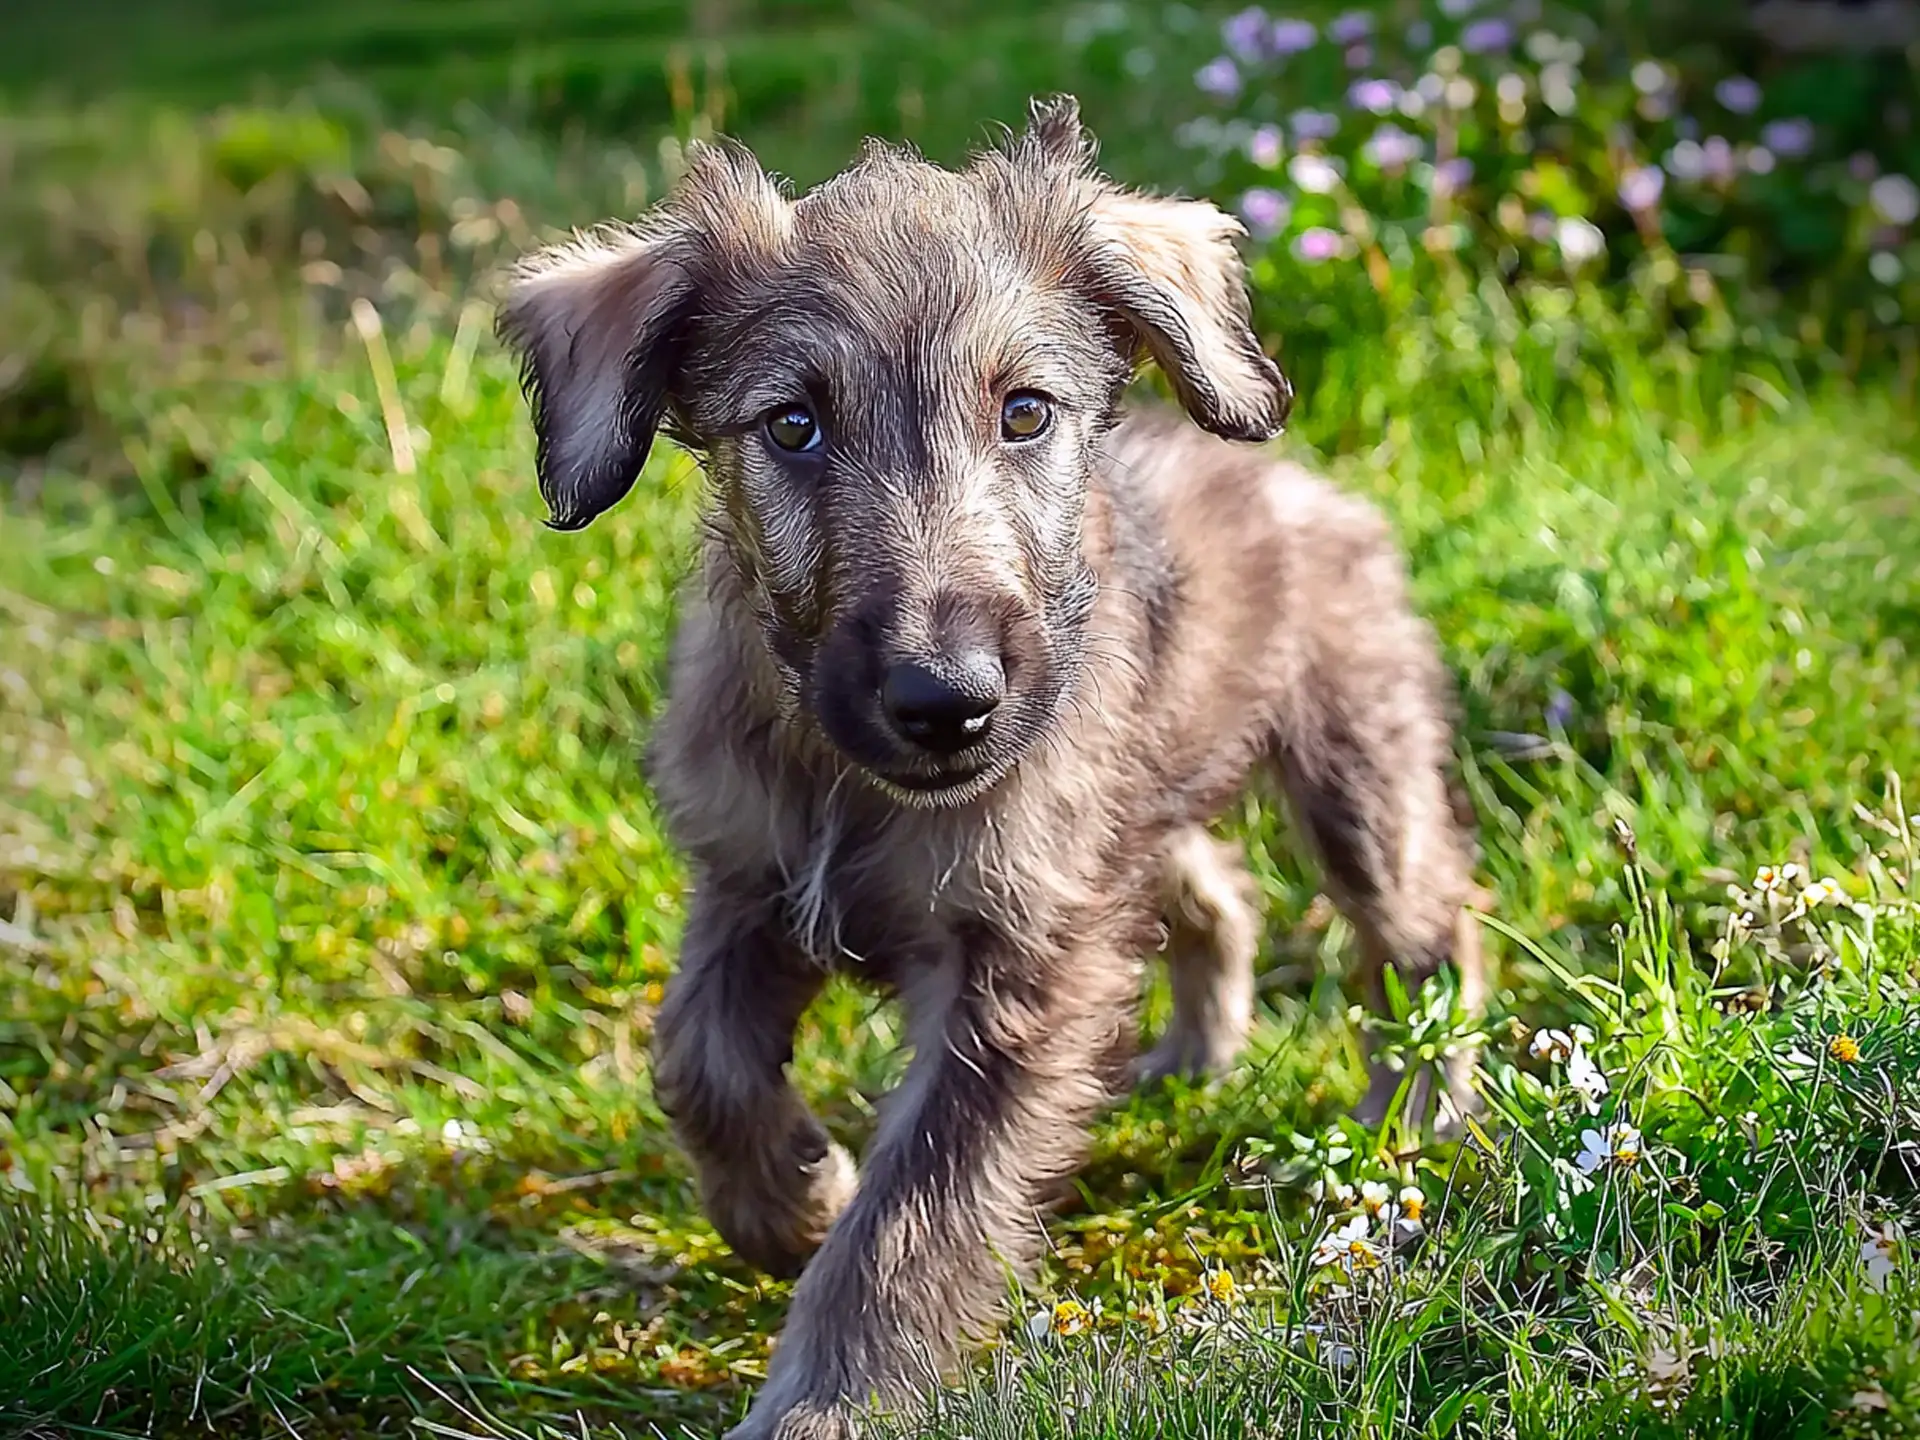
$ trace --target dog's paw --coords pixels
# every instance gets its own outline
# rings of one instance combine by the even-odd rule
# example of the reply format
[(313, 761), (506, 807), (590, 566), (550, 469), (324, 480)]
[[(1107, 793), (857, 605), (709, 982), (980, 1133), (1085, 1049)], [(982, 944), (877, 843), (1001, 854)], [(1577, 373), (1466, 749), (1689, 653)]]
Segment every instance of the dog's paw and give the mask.
[(1169, 1030), (1155, 1047), (1136, 1059), (1132, 1067), (1131, 1078), (1135, 1087), (1148, 1087), (1176, 1077), (1193, 1084), (1202, 1084), (1222, 1078), (1234, 1068), (1241, 1046), (1238, 1038), (1212, 1034), (1199, 1030), (1176, 1027)]
[(804, 1401), (783, 1410), (775, 1411), (763, 1404), (757, 1405), (741, 1423), (726, 1433), (722, 1440), (859, 1440), (852, 1410), (837, 1404), (822, 1404)]
[(837, 1143), (828, 1142), (824, 1152), (781, 1177), (754, 1175), (752, 1184), (740, 1184), (737, 1177), (708, 1189), (705, 1198), (708, 1216), (737, 1255), (777, 1279), (795, 1277), (824, 1240), (831, 1225), (853, 1196), (858, 1181), (857, 1168), (851, 1155)]

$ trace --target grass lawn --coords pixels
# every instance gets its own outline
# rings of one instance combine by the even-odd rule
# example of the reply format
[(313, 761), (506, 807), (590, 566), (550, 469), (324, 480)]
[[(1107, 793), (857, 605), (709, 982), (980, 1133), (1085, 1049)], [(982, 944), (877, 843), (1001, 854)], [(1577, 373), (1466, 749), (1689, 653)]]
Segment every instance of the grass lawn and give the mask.
[[(102, 124), (70, 135), (77, 196), (132, 195), (126, 220), (90, 203), (42, 211), (44, 250), (89, 258), (55, 281), (28, 243), (7, 315), (78, 376), (77, 437), (0, 462), (0, 1296), (0, 1435), (704, 1434), (740, 1413), (788, 1293), (735, 1260), (701, 1216), (648, 1087), (648, 1029), (675, 954), (684, 873), (660, 834), (635, 758), (658, 701), (673, 588), (691, 560), (699, 474), (664, 446), (629, 499), (581, 535), (544, 530), (518, 383), (440, 247), (326, 229), (314, 254), (254, 199), (219, 210), (164, 147)], [(1258, 1036), (1242, 1072), (1216, 1088), (1137, 1095), (1101, 1122), (1076, 1200), (1051, 1222), (1052, 1255), (999, 1352), (947, 1402), (936, 1431), (948, 1436), (1898, 1435), (1920, 1425), (1920, 1286), (1889, 1215), (1912, 1210), (1920, 1148), (1920, 961), (1914, 871), (1920, 788), (1920, 451), (1910, 374), (1830, 370), (1801, 384), (1771, 365), (1639, 343), (1588, 290), (1521, 326), (1499, 297), (1465, 287), (1312, 352), (1296, 428), (1278, 447), (1380, 502), (1397, 524), (1466, 701), (1463, 760), (1482, 820), (1496, 964), (1487, 1133), (1451, 1152), (1340, 1125), (1361, 1084), (1356, 1031), (1336, 986), (1348, 938), (1271, 813), (1235, 814), (1270, 905)], [(794, 1072), (834, 1132), (857, 1150), (901, 1064), (893, 1009), (837, 987), (806, 1018)], [(1329, 1215), (1314, 1179), (1420, 1188), (1425, 1244), (1412, 1254), (1313, 1264)], [(1534, 1032), (1580, 1025), (1608, 1084), (1592, 1114)], [(618, 167), (558, 199), (539, 219), (572, 219), (618, 190)], [(1412, 1051), (1445, 1031), (1418, 1009), (1392, 1031)], [(149, 220), (170, 193), (191, 197), (184, 229)], [(351, 295), (374, 300), (378, 331), (346, 325)], [(1292, 281), (1270, 258), (1254, 274), (1268, 296)], [(516, 235), (498, 224), (475, 254), (509, 253)], [(1575, 1163), (1591, 1128), (1611, 1154)]]

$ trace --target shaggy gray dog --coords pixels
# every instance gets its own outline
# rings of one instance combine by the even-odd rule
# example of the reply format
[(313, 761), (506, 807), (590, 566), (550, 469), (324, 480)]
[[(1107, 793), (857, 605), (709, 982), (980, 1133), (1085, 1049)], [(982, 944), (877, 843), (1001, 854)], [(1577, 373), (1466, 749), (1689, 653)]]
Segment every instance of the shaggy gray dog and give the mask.
[[(1241, 857), (1206, 830), (1256, 772), (1277, 777), (1360, 941), (1359, 988), (1377, 1003), (1387, 963), (1415, 983), (1451, 961), (1468, 1008), (1483, 990), (1469, 904), (1474, 846), (1450, 788), (1450, 691), (1428, 627), (1409, 608), (1397, 547), (1374, 509), (1246, 446), (1281, 429), (1291, 389), (1252, 335), (1234, 221), (1208, 203), (1133, 193), (1100, 176), (1073, 100), (1036, 103), (1027, 129), (954, 172), (875, 143), (833, 180), (792, 200), (737, 146), (699, 147), (672, 195), (635, 225), (606, 228), (523, 262), (502, 311), (502, 333), (523, 358), (552, 526), (579, 529), (625, 495), (660, 428), (702, 457), (710, 483), (703, 567), (682, 603), (669, 704), (649, 744), (650, 783), (694, 877), (680, 968), (656, 1021), (653, 1076), (719, 1232), (752, 1263), (800, 1278), (768, 1378), (735, 1438), (846, 1436), (869, 1401), (906, 1404), (997, 1320), (1008, 1280), (1036, 1257), (1041, 1203), (1080, 1160), (1086, 1127), (1126, 1074), (1143, 960), (1165, 941), (1176, 1005), (1169, 1031), (1135, 1073), (1213, 1074), (1232, 1064), (1249, 1026), (1258, 920)], [(914, 1055), (857, 1172), (785, 1077), (796, 1023), (831, 971), (848, 971), (903, 998)], [(1120, 420), (1122, 387), (1150, 356), (1200, 430), (1168, 414)], [(1379, 1065), (1363, 1113), (1378, 1116), (1401, 1078)], [(1465, 1056), (1448, 1077), (1455, 1109), (1468, 1100)]]

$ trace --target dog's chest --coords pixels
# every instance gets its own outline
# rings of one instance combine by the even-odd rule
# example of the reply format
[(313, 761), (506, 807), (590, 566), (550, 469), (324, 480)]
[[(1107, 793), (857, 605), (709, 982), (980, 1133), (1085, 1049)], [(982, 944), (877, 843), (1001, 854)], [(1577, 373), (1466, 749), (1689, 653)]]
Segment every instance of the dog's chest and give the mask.
[(982, 857), (977, 835), (911, 813), (878, 813), (828, 805), (822, 808), (782, 846), (775, 865), (786, 923), (795, 944), (821, 964), (885, 982), (898, 981), (902, 971), (937, 963), (951, 952), (958, 927), (990, 903), (982, 887)]

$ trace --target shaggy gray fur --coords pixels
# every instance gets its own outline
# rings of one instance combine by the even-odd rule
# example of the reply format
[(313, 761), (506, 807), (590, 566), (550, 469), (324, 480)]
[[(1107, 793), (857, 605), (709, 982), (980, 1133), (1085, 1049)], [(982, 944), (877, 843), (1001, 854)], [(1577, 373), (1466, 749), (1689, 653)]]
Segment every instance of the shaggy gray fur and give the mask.
[[(1213, 1074), (1231, 1065), (1249, 1028), (1258, 919), (1241, 857), (1206, 829), (1257, 771), (1277, 777), (1360, 939), (1359, 988), (1377, 1003), (1385, 963), (1417, 981), (1452, 961), (1471, 1007), (1482, 987), (1469, 903), (1474, 845), (1450, 794), (1450, 691), (1428, 627), (1410, 610), (1396, 544), (1373, 508), (1245, 445), (1279, 432), (1291, 391), (1252, 334), (1234, 221), (1208, 203), (1133, 193), (1101, 177), (1072, 100), (1036, 102), (1028, 129), (954, 173), (877, 143), (833, 180), (793, 201), (737, 146), (701, 147), (672, 195), (638, 224), (608, 227), (524, 262), (502, 312), (502, 332), (523, 357), (552, 525), (579, 529), (624, 495), (660, 427), (701, 456), (711, 483), (702, 569), (685, 597), (672, 657), (672, 698), (649, 743), (649, 778), (694, 879), (681, 963), (656, 1022), (653, 1075), (717, 1227), (744, 1258), (799, 1279), (768, 1378), (734, 1440), (847, 1436), (869, 1400), (906, 1406), (998, 1321), (1007, 1278), (1035, 1260), (1041, 1205), (1080, 1160), (1087, 1126), (1127, 1076), (1143, 960), (1166, 935), (1177, 1013), (1136, 1074)], [(914, 1055), (857, 1172), (785, 1077), (796, 1023), (831, 971), (849, 971), (904, 999)], [(1187, 414), (1120, 418), (1121, 388), (1149, 357), (1170, 380)], [(911, 681), (950, 706), (944, 745), (900, 695)], [(1377, 1115), (1400, 1079), (1380, 1066), (1365, 1108)], [(1455, 1104), (1468, 1102), (1466, 1059), (1450, 1078)], [(803, 452), (773, 438), (818, 434)]]

